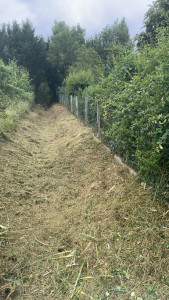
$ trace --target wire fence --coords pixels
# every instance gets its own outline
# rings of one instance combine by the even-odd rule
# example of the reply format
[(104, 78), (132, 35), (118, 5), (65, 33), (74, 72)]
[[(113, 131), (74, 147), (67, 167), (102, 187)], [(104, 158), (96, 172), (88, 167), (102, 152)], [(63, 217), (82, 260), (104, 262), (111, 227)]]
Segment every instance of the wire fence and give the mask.
[[(64, 93), (63, 93), (59, 95), (59, 102), (67, 107), (70, 111), (73, 114), (78, 118), (79, 118), (87, 125), (91, 126), (99, 139), (102, 137), (102, 140), (103, 138), (105, 144), (106, 150), (111, 151), (111, 144), (110, 144), (108, 139), (104, 136), (104, 125), (105, 127), (104, 121), (102, 116), (103, 112), (99, 103), (99, 101), (95, 101), (94, 99), (86, 97), (85, 98), (81, 98), (76, 96), (72, 96), (72, 95), (69, 96)], [(130, 173), (135, 176), (137, 175), (135, 171), (123, 162), (122, 157), (114, 153), (114, 156), (115, 160), (125, 168), (127, 168), (129, 172)], [(101, 137), (101, 133), (102, 131), (102, 135)]]
[(100, 121), (101, 123), (100, 112), (100, 108), (99, 101), (97, 101), (97, 102), (92, 99), (88, 98), (89, 97), (82, 98), (75, 96), (70, 95), (70, 96), (67, 95), (63, 93), (59, 95), (59, 102), (67, 107), (71, 112), (73, 114), (78, 118), (79, 118), (87, 124), (93, 127), (95, 132), (96, 132), (98, 138), (102, 137), (101, 136), (101, 128)]

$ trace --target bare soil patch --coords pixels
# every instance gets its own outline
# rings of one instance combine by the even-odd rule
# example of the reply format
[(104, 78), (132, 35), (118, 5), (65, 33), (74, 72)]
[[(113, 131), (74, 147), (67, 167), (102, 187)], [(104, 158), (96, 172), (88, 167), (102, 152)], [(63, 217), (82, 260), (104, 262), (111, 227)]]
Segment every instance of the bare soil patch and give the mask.
[(93, 138), (90, 129), (86, 127), (62, 106), (54, 105), (47, 112), (38, 106), (21, 121), (16, 132), (11, 133), (9, 141), (0, 142), (0, 188), (1, 192), (0, 215), (0, 240), (0, 266), (1, 270), (0, 285), (0, 299), (92, 299), (96, 300), (109, 299), (168, 299), (169, 284), (168, 271), (168, 212), (158, 199), (153, 203), (153, 195), (150, 187), (143, 188), (138, 179), (130, 174), (126, 168), (118, 163), (101, 142), (96, 142)]

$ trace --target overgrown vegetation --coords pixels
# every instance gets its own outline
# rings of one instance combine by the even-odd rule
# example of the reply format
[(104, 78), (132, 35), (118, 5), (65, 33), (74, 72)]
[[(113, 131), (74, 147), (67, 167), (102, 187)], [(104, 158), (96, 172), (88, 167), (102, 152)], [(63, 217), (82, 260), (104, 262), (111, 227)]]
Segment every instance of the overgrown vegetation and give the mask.
[(144, 22), (145, 31), (137, 35), (136, 35), (135, 39), (137, 42), (137, 46), (139, 49), (142, 48), (147, 45), (151, 45), (153, 47), (157, 42), (158, 29), (161, 28), (165, 28), (169, 26), (169, 5), (168, 0), (155, 0), (145, 15)]
[(35, 30), (30, 22), (28, 20), (19, 25), (15, 20), (12, 24), (2, 24), (0, 31), (0, 58), (3, 59), (4, 63), (7, 64), (12, 60), (15, 60), (19, 66), (26, 68), (29, 72), (32, 83), (36, 94), (38, 88), (40, 84), (48, 79), (50, 75), (51, 69), (49, 65), (47, 65), (47, 44), (42, 37), (35, 36)]
[(103, 63), (105, 68), (104, 72), (106, 77), (109, 73), (110, 73), (113, 67), (113, 55), (116, 53), (117, 45), (121, 45), (124, 49), (129, 49), (133, 45), (132, 44), (129, 33), (128, 27), (124, 18), (123, 18), (120, 23), (117, 19), (112, 26), (107, 25), (105, 28), (104, 27), (100, 34), (96, 34), (95, 36), (91, 38), (86, 41), (86, 45), (96, 50), (102, 60)]
[(28, 72), (22, 67), (17, 67), (16, 62), (12, 60), (9, 65), (5, 65), (1, 59), (0, 61), (0, 136), (4, 136), (5, 133), (12, 128), (14, 128), (17, 120), (25, 111), (28, 111), (34, 100), (34, 95), (33, 90), (30, 83), (29, 76)]
[[(102, 135), (113, 150), (123, 156), (124, 160), (129, 162), (145, 176), (146, 180), (148, 179), (160, 185), (168, 178), (169, 170), (168, 152), (169, 150), (169, 132), (168, 128), (169, 116), (169, 91), (168, 87), (169, 75), (169, 54), (168, 50), (169, 46), (167, 30), (160, 30), (157, 45), (153, 48), (148, 46), (138, 53), (121, 50), (121, 55), (117, 57), (114, 63), (114, 68), (107, 78), (102, 81), (101, 85), (92, 87), (85, 91), (84, 95), (96, 100), (100, 99), (102, 110)], [(165, 182), (165, 188), (169, 184)]]
[[(102, 32), (99, 37), (89, 41), (88, 45), (93, 46), (101, 56), (108, 52), (108, 56), (103, 60), (107, 76), (101, 78), (98, 84), (91, 83), (85, 90), (85, 85), (82, 93), (79, 94), (80, 85), (76, 84), (72, 94), (80, 95), (80, 105), (84, 100), (85, 96), (89, 97), (89, 100), (93, 107), (92, 114), (88, 120), (96, 122), (96, 101), (100, 101), (101, 111), (101, 116), (102, 138), (108, 143), (112, 150), (118, 153), (123, 157), (125, 161), (133, 165), (147, 181), (155, 186), (156, 191), (161, 190), (162, 195), (165, 199), (169, 199), (169, 184), (168, 180), (169, 172), (169, 162), (168, 158), (169, 148), (169, 132), (168, 128), (169, 116), (169, 90), (168, 86), (169, 78), (169, 29), (167, 21), (168, 19), (168, 3), (164, 0), (160, 1), (156, 0), (150, 8), (146, 15), (145, 23), (146, 31), (144, 35), (145, 39), (142, 41), (142, 33), (137, 38), (137, 52), (129, 40), (125, 26), (124, 20), (119, 24), (115, 23), (113, 27), (107, 27)], [(70, 74), (65, 82), (67, 91), (70, 92), (69, 88), (70, 84), (69, 79), (72, 75)], [(101, 48), (95, 46), (102, 45), (106, 52), (100, 52)], [(81, 84), (80, 76), (79, 83)]]

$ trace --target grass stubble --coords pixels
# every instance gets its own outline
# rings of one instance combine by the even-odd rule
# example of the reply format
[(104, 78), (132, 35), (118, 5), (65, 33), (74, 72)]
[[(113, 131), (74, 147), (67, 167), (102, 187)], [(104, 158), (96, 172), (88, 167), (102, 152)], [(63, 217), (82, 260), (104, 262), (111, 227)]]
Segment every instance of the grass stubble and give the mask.
[(1, 191), (0, 214), (0, 240), (0, 299), (90, 299), (94, 300), (113, 299), (154, 299), (169, 300), (168, 255), (169, 248), (168, 239), (168, 209), (158, 198), (153, 202), (153, 194), (151, 188), (143, 186), (138, 178), (129, 174), (128, 169), (118, 163), (101, 142), (96, 142), (93, 138), (90, 129), (86, 127), (63, 107), (59, 105), (55, 105), (46, 111), (37, 106), (21, 121), (16, 131), (10, 134), (8, 140), (0, 143), (0, 183)]

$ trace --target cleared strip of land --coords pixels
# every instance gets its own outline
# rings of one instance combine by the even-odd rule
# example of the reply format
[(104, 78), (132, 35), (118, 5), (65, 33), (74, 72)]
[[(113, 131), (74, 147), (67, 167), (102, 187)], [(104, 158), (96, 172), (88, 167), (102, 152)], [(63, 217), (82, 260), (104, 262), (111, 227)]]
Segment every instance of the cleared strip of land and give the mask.
[(10, 135), (9, 139), (0, 143), (0, 184), (1, 196), (0, 211), (1, 215), (0, 222), (0, 256), (1, 271), (0, 284), (0, 299), (105, 299), (167, 299), (169, 282), (168, 275), (168, 214), (167, 210), (157, 198), (153, 203), (153, 195), (151, 189), (140, 184), (139, 180), (128, 172), (128, 169), (118, 163), (101, 142), (94, 141), (91, 131), (60, 105), (55, 105), (46, 111), (39, 107), (35, 107), (20, 123), (17, 130)]

